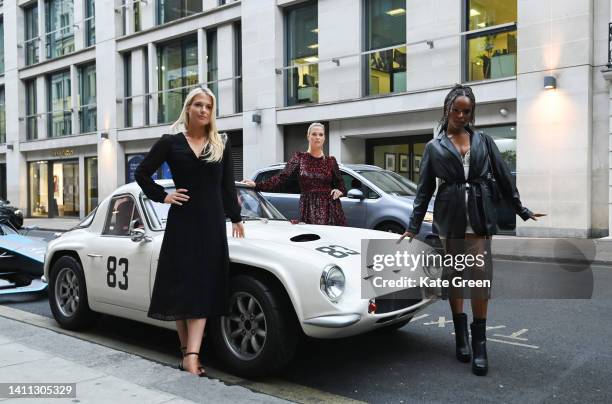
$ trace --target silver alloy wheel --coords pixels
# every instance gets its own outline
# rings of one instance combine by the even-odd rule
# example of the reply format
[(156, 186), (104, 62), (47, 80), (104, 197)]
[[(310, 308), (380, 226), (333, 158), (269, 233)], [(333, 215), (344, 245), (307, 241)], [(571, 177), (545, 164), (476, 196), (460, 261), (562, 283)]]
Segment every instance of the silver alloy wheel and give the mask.
[(242, 360), (251, 360), (257, 357), (262, 351), (266, 342), (267, 330), (267, 323), (265, 315), (261, 306), (257, 299), (249, 293), (243, 292), (238, 292), (233, 294), (230, 300), (230, 312), (228, 316), (222, 317), (221, 321), (222, 325), (221, 329), (224, 342), (229, 347), (233, 354)]
[(78, 309), (80, 297), (80, 285), (76, 274), (72, 268), (65, 267), (60, 270), (55, 283), (55, 302), (62, 315), (66, 317), (72, 317)]

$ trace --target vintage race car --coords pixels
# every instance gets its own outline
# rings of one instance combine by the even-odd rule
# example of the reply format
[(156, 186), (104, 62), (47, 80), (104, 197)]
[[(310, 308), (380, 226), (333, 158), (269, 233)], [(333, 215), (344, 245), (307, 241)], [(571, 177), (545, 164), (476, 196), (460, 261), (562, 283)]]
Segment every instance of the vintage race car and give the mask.
[[(363, 299), (361, 292), (361, 239), (397, 239), (397, 235), (366, 229), (298, 224), (290, 223), (264, 198), (252, 189), (237, 184), (237, 195), (245, 222), (246, 239), (231, 238), (231, 223), (227, 223), (230, 258), (230, 277), (229, 313), (226, 317), (208, 319), (205, 344), (219, 358), (221, 365), (237, 375), (251, 376), (277, 372), (291, 360), (301, 335), (318, 338), (336, 338), (350, 336), (382, 328), (393, 329), (404, 325), (419, 311), (433, 301), (425, 291), (419, 292), (418, 298), (406, 299), (393, 298)], [(81, 224), (48, 244), (44, 272), (49, 284), (50, 305), (55, 318), (61, 326), (70, 329), (79, 329), (91, 324), (99, 312), (174, 329), (174, 322), (162, 322), (146, 317), (148, 309), (169, 205), (156, 203), (146, 198), (137, 184), (131, 183), (119, 188), (102, 202)], [(171, 193), (174, 189), (171, 180), (157, 181)]]

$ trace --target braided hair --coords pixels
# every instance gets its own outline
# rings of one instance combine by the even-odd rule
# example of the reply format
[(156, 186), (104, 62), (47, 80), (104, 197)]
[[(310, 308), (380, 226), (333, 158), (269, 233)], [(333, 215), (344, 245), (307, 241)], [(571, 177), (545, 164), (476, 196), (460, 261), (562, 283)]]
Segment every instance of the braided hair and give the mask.
[(455, 100), (459, 97), (464, 96), (470, 99), (472, 106), (471, 120), (468, 125), (471, 129), (473, 127), (475, 119), (475, 112), (476, 104), (475, 97), (470, 87), (459, 84), (456, 84), (450, 91), (447, 95), (444, 102), (444, 108), (443, 115), (439, 123), (440, 128), (439, 133), (447, 132), (448, 124), (448, 116), (451, 108)]

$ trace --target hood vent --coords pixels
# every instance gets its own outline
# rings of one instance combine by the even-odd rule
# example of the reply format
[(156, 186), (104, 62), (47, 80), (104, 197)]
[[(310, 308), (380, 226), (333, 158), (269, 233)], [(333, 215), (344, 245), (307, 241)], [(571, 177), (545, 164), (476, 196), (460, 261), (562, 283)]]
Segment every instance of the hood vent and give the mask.
[(315, 234), (301, 234), (290, 238), (291, 241), (296, 242), (306, 242), (315, 241), (320, 239), (320, 236)]

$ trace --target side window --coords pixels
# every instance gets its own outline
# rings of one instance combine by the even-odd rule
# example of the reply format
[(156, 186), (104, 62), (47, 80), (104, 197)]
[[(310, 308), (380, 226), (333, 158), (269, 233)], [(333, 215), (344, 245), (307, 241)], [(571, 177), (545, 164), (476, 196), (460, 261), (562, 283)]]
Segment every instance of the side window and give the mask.
[[(274, 191), (269, 193), (283, 193), (296, 194), (300, 194), (300, 188), (297, 179), (291, 179), (288, 184), (282, 186), (280, 190)], [(258, 182), (264, 181), (280, 173), (282, 170), (278, 169), (274, 169), (257, 174), (255, 181)]]
[(361, 181), (354, 177), (349, 174), (342, 172), (342, 178), (347, 192), (352, 189), (358, 189), (362, 191), (364, 195), (367, 199), (375, 199), (379, 198), (379, 195), (368, 187), (364, 185)]
[(130, 196), (121, 196), (113, 199), (110, 204), (110, 207), (108, 211), (104, 228), (102, 233), (103, 235), (124, 236), (129, 236), (129, 228), (131, 220), (136, 220), (138, 221), (135, 228), (144, 228), (143, 222), (138, 211), (135, 207), (135, 200)]

